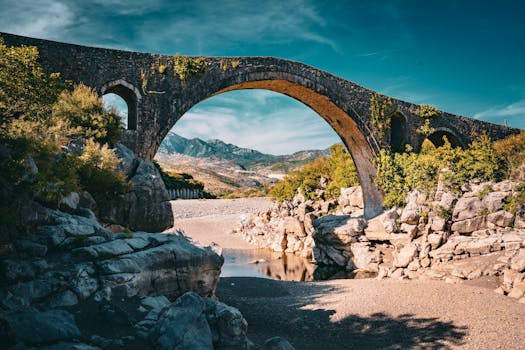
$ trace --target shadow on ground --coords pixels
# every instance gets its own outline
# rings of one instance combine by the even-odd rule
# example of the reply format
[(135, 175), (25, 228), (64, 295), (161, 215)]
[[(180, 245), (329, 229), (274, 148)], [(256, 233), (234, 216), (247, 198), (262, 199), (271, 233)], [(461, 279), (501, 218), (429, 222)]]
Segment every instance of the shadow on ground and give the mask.
[(304, 285), (304, 295), (291, 297), (286, 285), (294, 283), (253, 278), (234, 277), (221, 279), (217, 292), (219, 299), (229, 305), (237, 307), (249, 322), (248, 335), (255, 343), (263, 343), (265, 339), (277, 335), (287, 338), (297, 349), (441, 349), (462, 344), (468, 328), (455, 325), (451, 322), (444, 322), (436, 318), (418, 318), (410, 314), (402, 314), (395, 317), (382, 313), (376, 313), (365, 317), (358, 315), (351, 315), (337, 322), (331, 322), (330, 317), (335, 314), (335, 310), (323, 309), (303, 309), (307, 305), (311, 305), (315, 299), (328, 293), (338, 293), (337, 288), (318, 285)]

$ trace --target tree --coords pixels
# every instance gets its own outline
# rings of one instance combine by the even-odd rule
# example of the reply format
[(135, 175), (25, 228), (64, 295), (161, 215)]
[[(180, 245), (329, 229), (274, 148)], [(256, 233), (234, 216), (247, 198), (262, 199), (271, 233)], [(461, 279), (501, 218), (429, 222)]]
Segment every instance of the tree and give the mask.
[(64, 121), (70, 124), (77, 134), (84, 137), (93, 138), (96, 142), (114, 144), (120, 137), (122, 125), (120, 116), (113, 110), (105, 111), (102, 99), (100, 99), (95, 90), (82, 84), (74, 86), (73, 91), (64, 90), (59, 96), (57, 101), (53, 107), (52, 115), (57, 121)]

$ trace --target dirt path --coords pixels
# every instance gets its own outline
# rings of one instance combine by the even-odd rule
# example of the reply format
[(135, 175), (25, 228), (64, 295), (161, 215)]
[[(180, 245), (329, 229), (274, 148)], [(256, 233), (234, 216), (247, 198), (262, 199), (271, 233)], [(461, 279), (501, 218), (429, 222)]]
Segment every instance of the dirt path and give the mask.
[[(239, 308), (249, 323), (248, 336), (259, 345), (269, 337), (277, 335), (285, 337), (298, 349), (496, 349), (525, 349), (525, 304), (520, 304), (516, 300), (496, 294), (492, 288), (483, 288), (486, 283), (448, 284), (438, 281), (407, 281), (366, 279), (311, 282), (289, 282), (247, 277), (221, 278), (217, 292), (219, 299), (227, 304)], [(184, 229), (188, 235), (204, 245), (214, 241), (226, 248), (246, 249), (251, 247), (240, 238), (229, 233), (243, 214), (267, 208), (271, 203), (265, 199), (237, 199), (239, 200), (173, 201), (176, 226)]]

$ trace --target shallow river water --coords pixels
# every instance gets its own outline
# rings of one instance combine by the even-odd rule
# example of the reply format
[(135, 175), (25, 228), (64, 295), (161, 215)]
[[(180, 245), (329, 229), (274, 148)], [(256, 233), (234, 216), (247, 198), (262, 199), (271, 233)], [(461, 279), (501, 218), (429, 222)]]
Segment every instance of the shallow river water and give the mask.
[(336, 279), (361, 278), (368, 278), (373, 276), (367, 273), (360, 273), (345, 271), (338, 268), (323, 266), (318, 266), (307, 259), (301, 257), (294, 254), (275, 252), (269, 249), (252, 249), (248, 250), (224, 249), (223, 253), (225, 260), (222, 270), (221, 277), (254, 277), (293, 281), (306, 281)]

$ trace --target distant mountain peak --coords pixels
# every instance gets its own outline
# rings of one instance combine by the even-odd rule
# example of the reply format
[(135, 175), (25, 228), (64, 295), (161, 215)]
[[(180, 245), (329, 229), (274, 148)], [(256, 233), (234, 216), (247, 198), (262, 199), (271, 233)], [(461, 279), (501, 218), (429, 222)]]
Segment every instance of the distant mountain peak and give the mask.
[(170, 131), (161, 145), (159, 151), (169, 154), (177, 153), (199, 158), (218, 158), (231, 161), (243, 167), (258, 163), (273, 163), (302, 160), (313, 159), (328, 153), (328, 150), (312, 150), (295, 152), (291, 155), (278, 156), (264, 153), (252, 149), (240, 147), (233, 144), (227, 143), (219, 139), (212, 139), (205, 141), (199, 138), (188, 139)]

